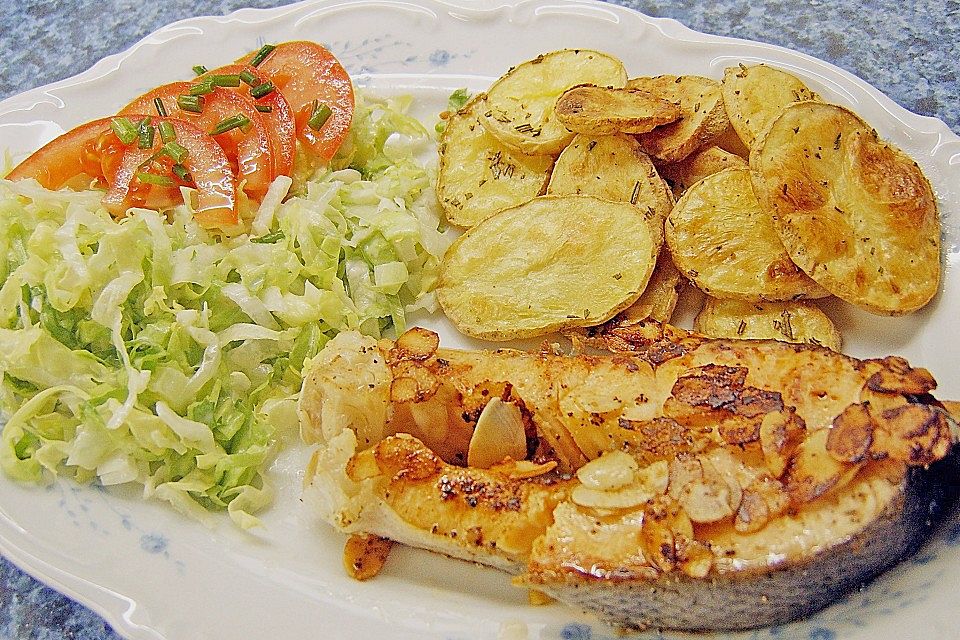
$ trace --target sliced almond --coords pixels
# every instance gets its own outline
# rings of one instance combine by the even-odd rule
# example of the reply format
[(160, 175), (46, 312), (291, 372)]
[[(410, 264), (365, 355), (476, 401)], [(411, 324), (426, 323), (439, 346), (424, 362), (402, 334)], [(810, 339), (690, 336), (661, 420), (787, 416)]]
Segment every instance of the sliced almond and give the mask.
[(863, 461), (869, 452), (873, 439), (874, 428), (868, 408), (861, 404), (855, 404), (847, 407), (834, 421), (830, 429), (826, 444), (827, 451), (837, 460), (841, 462), (857, 463)]
[(633, 483), (635, 474), (638, 470), (638, 465), (635, 459), (628, 454), (621, 451), (610, 451), (593, 460), (579, 469), (576, 475), (584, 487), (594, 490), (606, 491), (619, 489)]
[(513, 460), (511, 459), (495, 465), (489, 469), (506, 475), (513, 479), (519, 480), (532, 478), (541, 476), (557, 468), (558, 464), (555, 460), (540, 464), (526, 460)]
[(358, 580), (366, 580), (375, 576), (380, 572), (393, 546), (393, 541), (379, 536), (362, 534), (357, 534), (349, 537), (345, 545), (343, 559), (344, 565), (348, 574)]
[(638, 483), (652, 492), (657, 495), (662, 495), (666, 493), (669, 483), (669, 464), (665, 461), (657, 461), (638, 471), (636, 477)]
[(842, 486), (852, 478), (862, 465), (837, 461), (827, 450), (826, 443), (830, 432), (826, 429), (821, 429), (811, 433), (797, 448), (788, 466), (786, 478), (786, 486), (792, 504), (797, 505), (805, 504)]
[(499, 398), (492, 398), (484, 408), (479, 417), (468, 450), (468, 466), (480, 468), (488, 468), (507, 459), (521, 460), (526, 457), (527, 448), (525, 432), (520, 408), (513, 402), (505, 402)]
[(876, 419), (875, 441), (870, 450), (875, 454), (886, 454), (892, 459), (901, 461), (913, 466), (923, 466), (931, 464), (943, 458), (949, 452), (952, 441), (951, 428), (944, 412), (935, 407), (917, 404), (908, 404), (896, 408), (883, 411)]
[(895, 356), (890, 356), (883, 359), (882, 363), (885, 367), (871, 376), (867, 383), (867, 387), (873, 391), (902, 394), (923, 394), (928, 393), (936, 388), (936, 381), (927, 369), (921, 368), (911, 368), (909, 364), (905, 359)]
[(641, 486), (630, 486), (616, 490), (602, 490), (592, 489), (582, 485), (577, 485), (571, 493), (571, 500), (580, 506), (597, 509), (617, 510), (630, 509), (643, 504), (656, 497), (649, 489)]
[(945, 411), (946, 411), (955, 422), (960, 422), (960, 402), (946, 400), (941, 402)]
[(701, 464), (696, 458), (674, 458), (669, 464), (669, 473), (668, 492), (669, 496), (675, 500), (679, 500), (686, 486), (694, 482), (703, 480), (703, 472)]
[(436, 392), (440, 384), (439, 380), (430, 369), (419, 362), (410, 360), (403, 360), (392, 366), (391, 370), (394, 378), (391, 387), (391, 400), (395, 402), (421, 402), (433, 396)]
[(737, 512), (735, 520), (735, 529), (740, 532), (745, 533), (750, 533), (762, 529), (769, 520), (770, 516), (769, 509), (763, 497), (759, 494), (753, 491), (748, 490), (743, 493), (741, 504)]
[(696, 540), (678, 534), (675, 538), (675, 551), (679, 567), (684, 574), (697, 579), (704, 578), (713, 566), (714, 556), (710, 548)]
[(390, 354), (392, 359), (406, 359), (423, 360), (428, 358), (434, 354), (439, 346), (439, 336), (435, 332), (416, 327), (406, 331), (397, 340)]
[(710, 464), (701, 460), (702, 472), (702, 479), (694, 481), (685, 486), (681, 492), (679, 500), (691, 521), (698, 523), (717, 522), (733, 515), (738, 508), (742, 498), (742, 491), (737, 483), (729, 482)]
[(641, 532), (642, 547), (645, 558), (657, 568), (665, 572), (671, 571), (674, 567), (676, 562), (675, 543), (675, 535), (668, 518), (657, 518), (651, 513), (644, 520)]
[(398, 403), (413, 402), (417, 399), (419, 387), (415, 379), (407, 377), (394, 378), (391, 384), (390, 393), (390, 401)]
[(785, 471), (792, 453), (804, 428), (802, 421), (794, 412), (779, 411), (766, 414), (763, 418), (760, 428), (760, 439), (761, 447), (767, 467), (773, 477), (781, 477)]

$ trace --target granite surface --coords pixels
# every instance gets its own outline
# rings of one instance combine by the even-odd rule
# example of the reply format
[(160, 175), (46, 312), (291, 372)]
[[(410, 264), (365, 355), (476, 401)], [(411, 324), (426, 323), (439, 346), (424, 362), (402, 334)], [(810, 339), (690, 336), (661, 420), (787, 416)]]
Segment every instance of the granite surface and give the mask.
[[(954, 131), (960, 133), (960, 51), (960, 0), (878, 0), (829, 2), (825, 0), (723, 0), (707, 3), (697, 0), (616, 0), (621, 4), (654, 16), (672, 17), (697, 30), (767, 42), (799, 50), (830, 62), (856, 74), (910, 110), (942, 119)], [(204, 14), (220, 15), (248, 5), (263, 8), (287, 4), (276, 0), (165, 0), (161, 3), (126, 0), (79, 1), (0, 0), (0, 99), (81, 72), (106, 55), (122, 51), (157, 28), (176, 20)], [(6, 560), (0, 558), (0, 639), (86, 640), (119, 638), (108, 625), (91, 611), (33, 580)]]

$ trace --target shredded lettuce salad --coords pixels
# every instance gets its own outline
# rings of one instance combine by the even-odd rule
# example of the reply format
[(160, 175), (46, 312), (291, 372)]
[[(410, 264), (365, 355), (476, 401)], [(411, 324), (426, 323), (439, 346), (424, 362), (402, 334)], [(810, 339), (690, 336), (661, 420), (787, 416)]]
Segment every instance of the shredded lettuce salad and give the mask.
[(429, 173), (415, 158), (430, 137), (421, 124), (406, 114), (406, 100), (359, 99), (351, 137), (342, 152), (340, 170), (326, 171), (307, 180), (286, 200), (292, 180), (278, 177), (259, 208), (250, 212), (248, 234), (216, 238), (193, 222), (188, 204), (164, 214), (136, 209), (118, 224), (100, 205), (100, 192), (49, 192), (32, 181), (0, 181), (0, 402), (5, 419), (0, 446), (0, 465), (11, 478), (39, 483), (59, 474), (107, 485), (135, 482), (143, 486), (145, 496), (162, 499), (201, 519), (211, 510), (224, 510), (244, 529), (259, 523), (254, 514), (272, 498), (264, 471), (281, 438), (296, 426), (295, 404), (303, 366), (339, 331), (354, 329), (376, 336), (389, 329), (403, 331), (406, 311), (419, 307), (434, 309), (431, 290), (450, 235), (442, 233)]

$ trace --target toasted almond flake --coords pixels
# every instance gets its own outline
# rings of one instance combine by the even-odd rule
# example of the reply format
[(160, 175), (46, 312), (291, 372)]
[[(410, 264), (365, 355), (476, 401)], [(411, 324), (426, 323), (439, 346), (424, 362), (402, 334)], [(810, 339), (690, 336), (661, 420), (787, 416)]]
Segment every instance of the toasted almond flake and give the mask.
[(826, 443), (826, 449), (835, 459), (841, 462), (857, 463), (864, 460), (870, 449), (873, 439), (874, 428), (868, 408), (861, 404), (855, 404), (847, 407), (834, 421), (829, 431)]
[(635, 459), (627, 453), (620, 451), (612, 451), (606, 453), (590, 462), (579, 469), (576, 475), (585, 488), (601, 491), (615, 490), (626, 486), (633, 482), (635, 475), (638, 470), (638, 465)]
[(742, 533), (750, 533), (762, 529), (766, 524), (770, 517), (769, 509), (765, 501), (761, 495), (753, 491), (747, 490), (743, 494), (740, 506), (737, 512), (735, 520), (735, 529)]
[(676, 552), (680, 568), (683, 573), (693, 578), (704, 578), (709, 572), (712, 567), (714, 559), (713, 552), (705, 545), (693, 539), (678, 535), (675, 541)]
[(399, 360), (404, 359), (424, 360), (433, 355), (439, 346), (439, 336), (434, 332), (417, 327), (408, 330), (398, 338), (391, 353), (391, 358)]
[(358, 534), (349, 537), (345, 545), (343, 559), (345, 569), (350, 576), (358, 580), (366, 580), (375, 576), (380, 572), (388, 556), (393, 544), (391, 540), (372, 535)]
[(910, 404), (883, 411), (880, 416), (875, 416), (877, 428), (874, 433), (875, 439), (870, 451), (875, 455), (885, 455), (913, 466), (929, 465), (943, 458), (949, 451), (953, 439), (951, 429), (945, 413), (937, 408), (926, 405)]
[(636, 475), (638, 483), (652, 492), (657, 495), (662, 495), (666, 493), (669, 482), (669, 464), (665, 461), (657, 461), (638, 471)]
[(494, 465), (490, 469), (506, 475), (513, 479), (519, 480), (537, 477), (546, 474), (558, 467), (557, 461), (551, 461), (540, 464), (526, 460), (508, 460), (501, 463)]
[(669, 572), (674, 568), (676, 560), (675, 541), (674, 531), (670, 528), (668, 518), (660, 519), (649, 517), (644, 520), (641, 532), (642, 547), (646, 560), (664, 572)]
[(654, 494), (646, 488), (639, 486), (630, 486), (616, 490), (602, 490), (592, 489), (583, 485), (575, 486), (570, 495), (573, 502), (581, 506), (590, 508), (616, 510), (633, 508), (645, 503), (654, 498)]
[(492, 398), (484, 408), (479, 417), (468, 450), (468, 465), (472, 467), (487, 468), (502, 462), (506, 459), (521, 460), (526, 457), (526, 437), (520, 409), (515, 403), (505, 402), (499, 398)]
[(681, 490), (679, 501), (692, 522), (707, 523), (720, 521), (734, 514), (739, 507), (742, 497), (742, 492), (738, 484), (734, 482), (728, 482), (712, 465), (705, 461), (701, 461), (702, 473), (701, 479), (692, 481)]
[(417, 382), (413, 378), (405, 377), (400, 378), (394, 378), (391, 384), (390, 395), (391, 401), (399, 403), (408, 402), (412, 402), (416, 400), (419, 388)]

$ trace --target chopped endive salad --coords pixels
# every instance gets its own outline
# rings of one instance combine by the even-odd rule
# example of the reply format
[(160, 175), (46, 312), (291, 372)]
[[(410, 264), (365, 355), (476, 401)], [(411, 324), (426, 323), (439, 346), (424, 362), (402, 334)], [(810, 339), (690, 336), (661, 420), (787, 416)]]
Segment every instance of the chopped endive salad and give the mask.
[(371, 335), (404, 330), (406, 310), (435, 307), (431, 292), (441, 257), (452, 238), (442, 231), (428, 171), (415, 158), (431, 138), (419, 122), (405, 114), (404, 100), (366, 98), (358, 103), (349, 139), (331, 165), (349, 165), (298, 182), (290, 198), (291, 178), (276, 177), (258, 209), (250, 211), (246, 234), (217, 237), (194, 221), (189, 205), (181, 204), (165, 213), (136, 208), (117, 223), (101, 205), (102, 191), (48, 191), (32, 180), (0, 181), (0, 400), (4, 416), (0, 464), (11, 478), (38, 483), (59, 474), (107, 485), (135, 482), (143, 486), (145, 496), (163, 499), (197, 518), (223, 508), (244, 529), (258, 523), (255, 513), (270, 502), (271, 492), (263, 472), (285, 430), (296, 428), (295, 406), (303, 364), (340, 330), (357, 329)]

